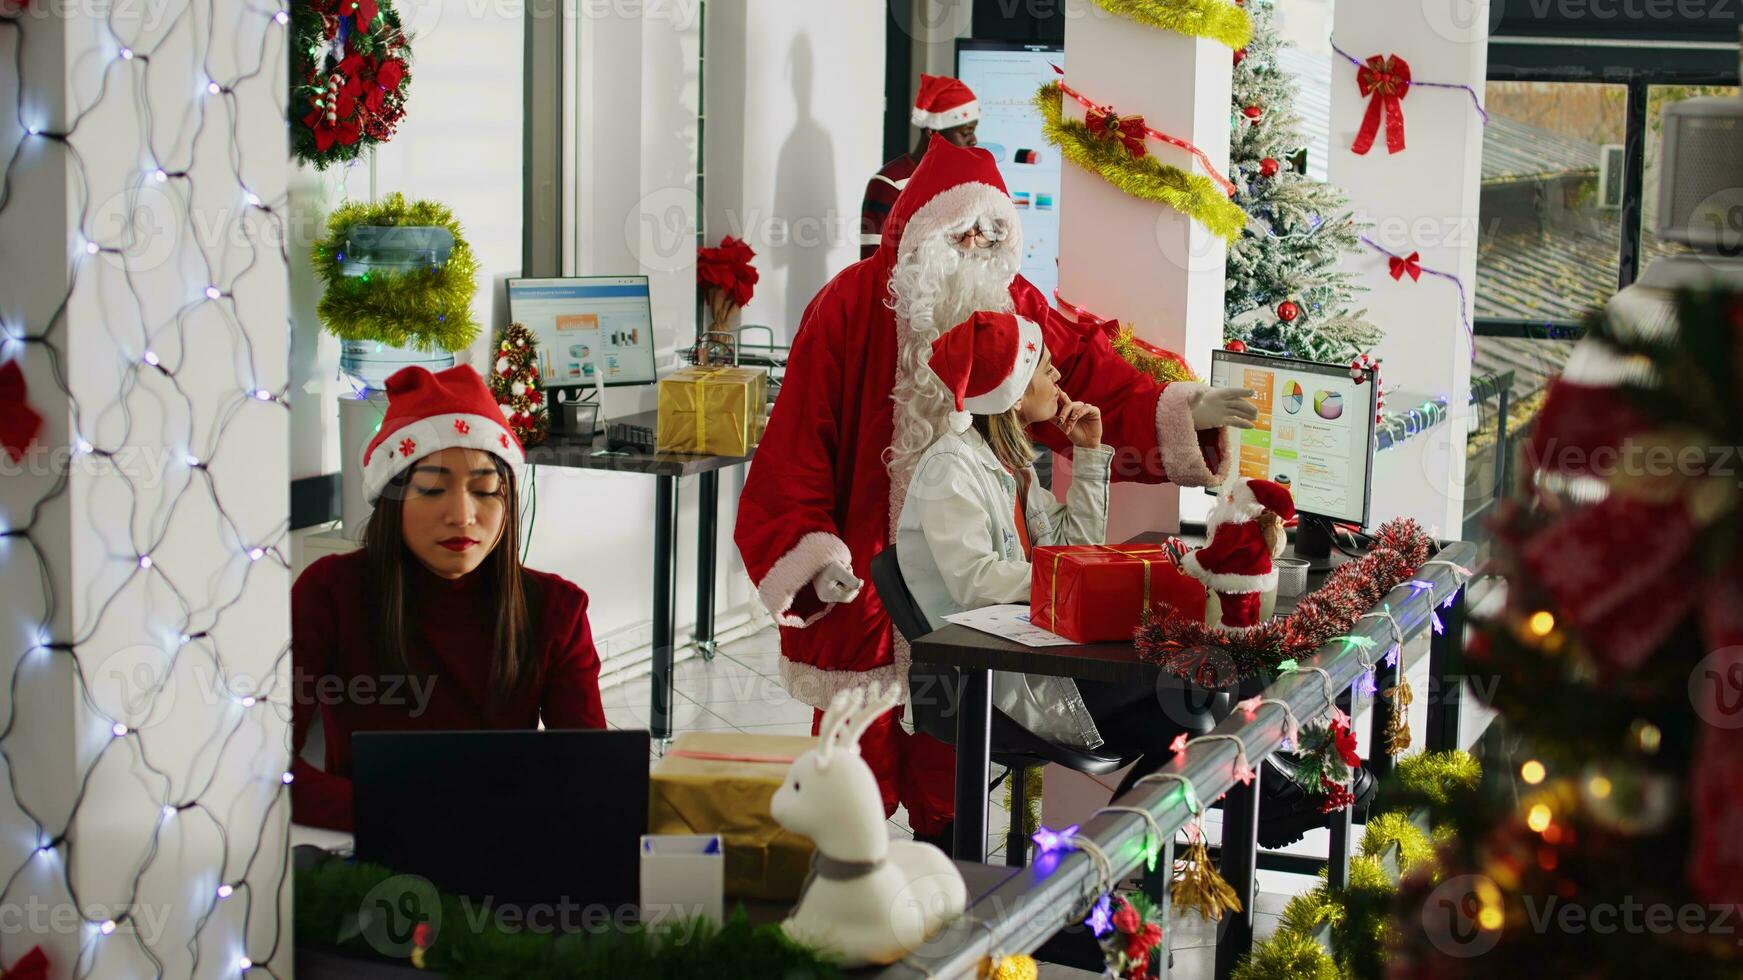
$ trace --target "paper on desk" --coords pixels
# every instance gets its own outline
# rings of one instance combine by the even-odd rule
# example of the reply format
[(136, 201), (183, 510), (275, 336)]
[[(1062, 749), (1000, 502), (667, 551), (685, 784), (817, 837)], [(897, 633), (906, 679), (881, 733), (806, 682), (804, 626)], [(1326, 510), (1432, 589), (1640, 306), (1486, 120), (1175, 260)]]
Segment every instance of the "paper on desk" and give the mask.
[(1031, 624), (1029, 605), (997, 605), (946, 615), (945, 620), (1033, 647), (1063, 646), (1072, 645), (1072, 641)]

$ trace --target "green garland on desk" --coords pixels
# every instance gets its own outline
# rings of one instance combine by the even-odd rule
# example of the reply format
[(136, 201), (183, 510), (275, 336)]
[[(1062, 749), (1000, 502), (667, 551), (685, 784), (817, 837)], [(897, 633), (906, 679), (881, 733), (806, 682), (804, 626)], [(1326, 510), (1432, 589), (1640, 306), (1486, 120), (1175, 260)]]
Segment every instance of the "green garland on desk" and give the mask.
[(1127, 195), (1165, 205), (1200, 222), (1209, 232), (1231, 241), (1239, 237), (1249, 218), (1210, 178), (1162, 163), (1151, 155), (1133, 157), (1118, 140), (1097, 138), (1082, 121), (1064, 119), (1060, 102), (1063, 91), (1057, 82), (1050, 82), (1039, 89), (1033, 102), (1043, 115), (1043, 130), (1049, 142), (1060, 149), (1063, 156), (1076, 165), (1097, 174)]
[(1222, 0), (1092, 0), (1096, 5), (1109, 12), (1141, 24), (1186, 35), (1214, 40), (1232, 49), (1245, 48), (1252, 36), (1252, 22), (1245, 9)]
[[(328, 218), (326, 237), (314, 242), (310, 251), (314, 268), (326, 288), (316, 310), (328, 332), (342, 340), (373, 341), (397, 347), (452, 352), (468, 348), (480, 331), (471, 309), (479, 266), (451, 209), (434, 201), (408, 201), (397, 192), (376, 203), (354, 202), (341, 205)], [(362, 226), (444, 227), (454, 236), (453, 247), (447, 262), (437, 268), (403, 272), (378, 271), (355, 277), (342, 274), (342, 254), (351, 229)]]
[[(480, 906), (464, 906), (456, 896), (434, 892), (441, 911), (419, 965), (452, 980), (484, 980), (488, 978), (611, 978), (615, 980), (687, 980), (698, 977), (718, 978), (816, 980), (841, 977), (840, 968), (817, 951), (793, 942), (774, 924), (753, 927), (740, 909), (719, 927), (696, 922), (687, 942), (663, 942), (640, 931), (556, 935), (503, 929), (491, 918), (479, 929), (470, 926), (480, 915)], [(388, 885), (383, 892), (370, 893), (396, 877), (422, 882), (378, 866), (333, 859), (295, 872), (295, 924), (298, 943), (376, 957), (384, 954), (370, 944), (360, 919), (383, 901), (392, 904), (405, 890)]]

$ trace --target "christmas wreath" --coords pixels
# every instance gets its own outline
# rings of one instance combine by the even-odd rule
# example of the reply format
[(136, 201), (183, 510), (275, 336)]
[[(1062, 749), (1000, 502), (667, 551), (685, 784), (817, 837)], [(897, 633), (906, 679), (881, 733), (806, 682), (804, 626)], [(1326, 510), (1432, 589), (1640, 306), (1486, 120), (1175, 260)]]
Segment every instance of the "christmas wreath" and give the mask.
[(293, 155), (318, 169), (356, 159), (365, 147), (388, 141), (403, 117), (410, 79), (411, 48), (396, 11), (388, 0), (293, 0), (290, 6), (291, 54), (290, 123)]
[(1043, 132), (1050, 143), (1058, 147), (1064, 157), (1076, 165), (1097, 174), (1128, 195), (1167, 206), (1193, 218), (1211, 232), (1229, 241), (1238, 237), (1247, 222), (1247, 214), (1225, 194), (1211, 178), (1159, 162), (1152, 154), (1136, 155), (1121, 138), (1109, 138), (1092, 131), (1085, 122), (1065, 119), (1061, 107), (1062, 87), (1057, 81), (1043, 85), (1033, 100), (1043, 117)]
[[(470, 308), (476, 289), (477, 263), (452, 212), (444, 206), (430, 201), (408, 201), (397, 192), (376, 203), (351, 202), (339, 207), (328, 218), (327, 236), (313, 243), (311, 253), (315, 270), (326, 286), (316, 311), (329, 332), (342, 340), (364, 340), (429, 351), (458, 351), (470, 345), (480, 330)], [(452, 234), (452, 249), (447, 261), (436, 266), (405, 271), (369, 271), (355, 277), (344, 273), (344, 251), (353, 229), (368, 226), (440, 227)]]

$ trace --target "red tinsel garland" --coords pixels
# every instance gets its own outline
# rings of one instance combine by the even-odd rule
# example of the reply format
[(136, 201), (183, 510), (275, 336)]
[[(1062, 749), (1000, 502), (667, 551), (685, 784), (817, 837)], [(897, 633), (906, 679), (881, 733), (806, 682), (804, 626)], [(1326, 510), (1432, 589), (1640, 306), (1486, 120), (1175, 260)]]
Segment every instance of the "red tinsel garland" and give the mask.
[[(1245, 631), (1231, 631), (1196, 621), (1173, 609), (1165, 609), (1159, 618), (1149, 618), (1135, 633), (1135, 646), (1141, 658), (1202, 686), (1224, 686), (1241, 679), (1277, 670), (1282, 661), (1311, 653), (1320, 646), (1348, 632), (1361, 615), (1371, 610), (1397, 585), (1410, 579), (1434, 551), (1434, 541), (1413, 519), (1401, 518), (1385, 523), (1376, 534), (1368, 555), (1335, 568), (1319, 589), (1301, 599), (1290, 616), (1278, 618)], [(1206, 651), (1219, 652), (1225, 656), (1206, 656)]]

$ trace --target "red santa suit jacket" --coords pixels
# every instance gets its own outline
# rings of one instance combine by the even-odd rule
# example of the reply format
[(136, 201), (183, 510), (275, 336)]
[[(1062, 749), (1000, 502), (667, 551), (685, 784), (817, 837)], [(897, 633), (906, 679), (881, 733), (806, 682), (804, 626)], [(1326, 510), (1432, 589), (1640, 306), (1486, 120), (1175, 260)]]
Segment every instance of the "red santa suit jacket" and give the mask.
[[(884, 458), (894, 434), (892, 393), (899, 368), (896, 316), (887, 305), (889, 280), (898, 255), (929, 236), (963, 227), (976, 215), (993, 214), (1013, 230), (1008, 246), (1020, 248), (1018, 217), (990, 154), (935, 139), (887, 218), (877, 253), (843, 270), (820, 291), (802, 315), (780, 394), (740, 498), (735, 540), (760, 597), (781, 627), (782, 680), (795, 699), (825, 709), (835, 691), (869, 683), (898, 681), (906, 692), (906, 649), (897, 650), (887, 614), (869, 584), (838, 608), (822, 604), (809, 584), (830, 562), (840, 562), (869, 583), (869, 561), (888, 544), (904, 487), (893, 487)], [(1015, 312), (1040, 324), (1065, 391), (1102, 409), (1105, 442), (1116, 449), (1113, 478), (1201, 487), (1221, 482), (1234, 460), (1226, 430), (1194, 431), (1187, 400), (1202, 384), (1158, 384), (1115, 355), (1101, 330), (1064, 319), (1032, 284), (1018, 275), (1010, 286)], [(1034, 434), (1055, 450), (1069, 454), (1070, 445), (1054, 427), (1042, 425)]]

